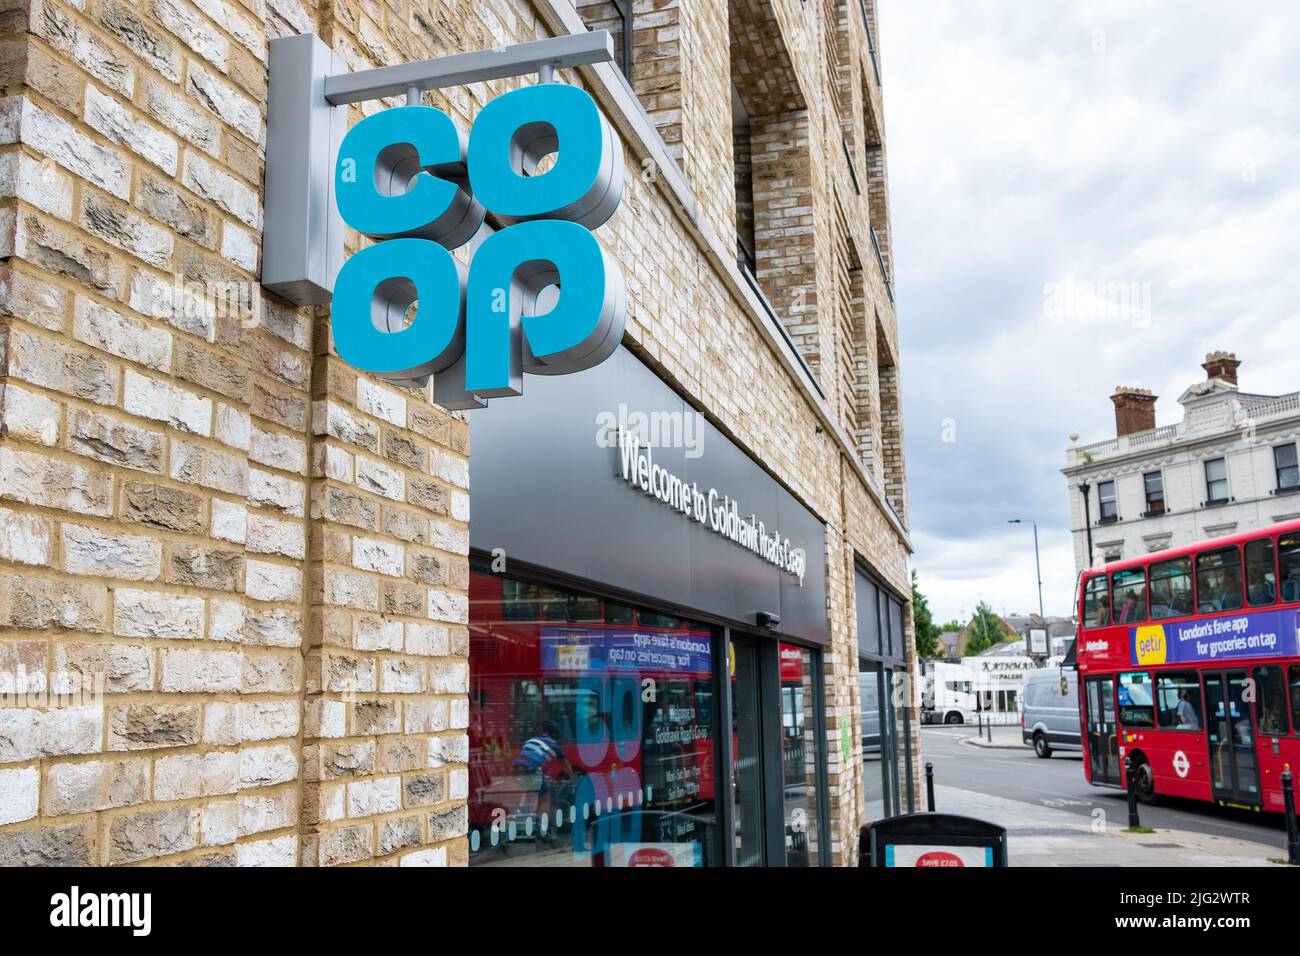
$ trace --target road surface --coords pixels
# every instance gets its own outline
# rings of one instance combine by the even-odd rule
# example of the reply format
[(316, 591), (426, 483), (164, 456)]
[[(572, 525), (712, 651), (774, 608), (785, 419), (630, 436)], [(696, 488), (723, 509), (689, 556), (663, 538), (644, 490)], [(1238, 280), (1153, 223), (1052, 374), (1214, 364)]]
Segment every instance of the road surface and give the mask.
[[(1098, 807), (1104, 808), (1108, 820), (1127, 824), (1127, 803), (1124, 791), (1093, 787), (1084, 780), (1080, 754), (1056, 751), (1049, 759), (1038, 759), (1030, 749), (980, 748), (960, 742), (976, 732), (971, 727), (929, 726), (922, 728), (922, 761), (934, 763), (935, 783), (1089, 816)], [(1278, 848), (1285, 846), (1285, 826), (1281, 815), (1240, 811), (1198, 802), (1162, 798), (1158, 806), (1138, 805), (1142, 825), (1169, 828), (1252, 841)], [(958, 808), (935, 807), (939, 811), (960, 812)]]

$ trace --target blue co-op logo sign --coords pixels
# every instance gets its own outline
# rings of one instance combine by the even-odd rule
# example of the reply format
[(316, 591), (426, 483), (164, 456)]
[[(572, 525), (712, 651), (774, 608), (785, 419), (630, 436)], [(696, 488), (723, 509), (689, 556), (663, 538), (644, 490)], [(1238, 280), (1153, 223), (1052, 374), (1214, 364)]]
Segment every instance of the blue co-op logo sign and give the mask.
[[(440, 109), (418, 104), (418, 89), (441, 85), (426, 78), (411, 83), (408, 104), (373, 113), (348, 130), (337, 148), (328, 186), (332, 205), (326, 212), (373, 241), (339, 264), (332, 282), (331, 326), (338, 355), (354, 367), (397, 382), (434, 377), (434, 399), (451, 407), (474, 407), (489, 398), (521, 394), (523, 373), (563, 374), (591, 367), (611, 355), (621, 340), (628, 300), (621, 270), (591, 234), (614, 214), (623, 193), (624, 167), (620, 141), (589, 94), (576, 87), (545, 81), (495, 97), (480, 110), (467, 135)], [(451, 61), (480, 57), (482, 77), (512, 75), (528, 64), (541, 64), (544, 79), (550, 79), (552, 64), (603, 60), (590, 34), (408, 65), (407, 74), (443, 69)], [(359, 74), (349, 74), (350, 88), (324, 77), (326, 111), (392, 89), (394, 67), (375, 71), (373, 87), (358, 88)], [(272, 259), (272, 239), (293, 230), (271, 218), (273, 175), (282, 183), (285, 164), (274, 160), (302, 145), (268, 142), (267, 259)], [(266, 279), (264, 285), (289, 296), (307, 287), (301, 301), (323, 301), (320, 286), (330, 282), (329, 249), (318, 277)], [(271, 113), (275, 114), (276, 51), (273, 44)], [(467, 267), (451, 253), (463, 246), (469, 254)], [(580, 55), (564, 54), (577, 41), (586, 46)], [(468, 82), (466, 69), (452, 71), (461, 82)], [(337, 128), (338, 116), (327, 113), (327, 122)], [(332, 81), (341, 92), (329, 100)], [(312, 267), (311, 247), (303, 258)]]

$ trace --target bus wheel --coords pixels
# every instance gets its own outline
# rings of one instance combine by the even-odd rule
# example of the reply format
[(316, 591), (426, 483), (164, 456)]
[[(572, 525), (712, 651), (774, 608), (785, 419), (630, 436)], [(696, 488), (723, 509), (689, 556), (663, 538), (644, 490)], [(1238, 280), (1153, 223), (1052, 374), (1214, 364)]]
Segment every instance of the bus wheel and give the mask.
[(1135, 758), (1133, 766), (1134, 782), (1137, 800), (1146, 805), (1153, 805), (1158, 802), (1153, 771), (1148, 761), (1143, 757)]
[(951, 725), (957, 725), (963, 723), (962, 715), (958, 712), (953, 711), (947, 714), (945, 719), (945, 723)]
[(1036, 756), (1040, 758), (1049, 758), (1053, 752), (1043, 732), (1039, 731), (1033, 735), (1033, 746)]

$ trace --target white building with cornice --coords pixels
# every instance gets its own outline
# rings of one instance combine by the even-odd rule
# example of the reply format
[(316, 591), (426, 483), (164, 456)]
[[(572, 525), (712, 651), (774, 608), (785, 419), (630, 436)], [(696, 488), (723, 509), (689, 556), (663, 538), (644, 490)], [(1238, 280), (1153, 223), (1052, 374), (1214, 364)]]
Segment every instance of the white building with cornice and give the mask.
[(1111, 397), (1116, 413), (1116, 437), (1084, 445), (1072, 434), (1064, 473), (1067, 482), (1076, 570), (1111, 560), (1130, 557), (1300, 517), (1300, 470), (1297, 466), (1297, 443), (1300, 438), (1300, 391), (1277, 396), (1241, 392), (1237, 382), (1240, 363), (1233, 353), (1213, 352), (1205, 358), (1206, 379), (1189, 387), (1178, 399), (1183, 411), (1181, 422), (1156, 427), (1155, 396), (1147, 390), (1120, 387)]

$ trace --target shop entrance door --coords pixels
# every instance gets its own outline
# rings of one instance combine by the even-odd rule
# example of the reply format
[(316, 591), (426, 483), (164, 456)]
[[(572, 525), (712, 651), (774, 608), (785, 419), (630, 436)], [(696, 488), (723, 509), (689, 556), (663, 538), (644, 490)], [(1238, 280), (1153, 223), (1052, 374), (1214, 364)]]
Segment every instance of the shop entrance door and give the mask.
[(1114, 688), (1114, 675), (1098, 677), (1085, 678), (1085, 697), (1091, 783), (1117, 786), (1121, 784), (1120, 764), (1118, 748), (1118, 732)]
[(1214, 800), (1230, 805), (1256, 807), (1260, 804), (1257, 760), (1250, 706), (1245, 700), (1246, 674), (1245, 670), (1203, 673), (1212, 793)]
[(762, 688), (759, 647), (756, 643), (736, 637), (731, 643), (732, 691), (731, 737), (732, 753), (732, 786), (734, 802), (734, 816), (735, 866), (761, 867), (766, 864), (763, 770)]

